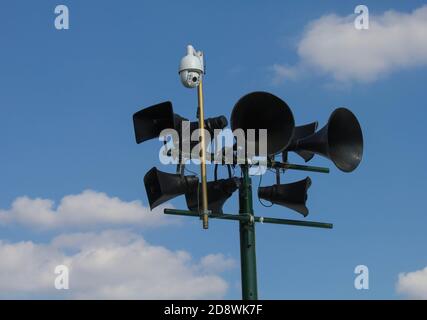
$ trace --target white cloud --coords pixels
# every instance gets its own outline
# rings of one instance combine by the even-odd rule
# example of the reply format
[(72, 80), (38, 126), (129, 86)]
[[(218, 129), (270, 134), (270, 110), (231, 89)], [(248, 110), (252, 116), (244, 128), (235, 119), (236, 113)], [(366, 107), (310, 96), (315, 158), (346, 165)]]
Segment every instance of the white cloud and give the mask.
[(178, 221), (171, 217), (165, 217), (162, 212), (165, 206), (171, 207), (170, 205), (160, 206), (152, 212), (139, 201), (123, 201), (116, 197), (110, 197), (104, 193), (87, 190), (77, 195), (70, 195), (63, 197), (58, 206), (54, 207), (54, 201), (47, 199), (33, 199), (26, 197), (19, 197), (12, 204), (10, 209), (6, 210), (0, 209), (0, 224), (6, 225), (15, 223), (38, 229), (69, 228), (84, 228), (104, 226), (121, 226), (125, 225), (156, 226), (172, 223)]
[(201, 259), (200, 263), (200, 267), (207, 272), (221, 272), (236, 267), (236, 261), (230, 257), (226, 257), (222, 254), (209, 254)]
[[(0, 292), (8, 297), (19, 296), (27, 298), (45, 296), (55, 298), (112, 299), (214, 299), (224, 297), (228, 288), (227, 283), (218, 273), (235, 265), (234, 261), (217, 254), (209, 255), (196, 262), (186, 251), (171, 251), (166, 248), (149, 244), (141, 236), (125, 231), (110, 231), (98, 233), (83, 233), (65, 234), (57, 237), (47, 244), (39, 244), (28, 242), (7, 243), (0, 241)], [(62, 264), (70, 268), (69, 291), (54, 290), (55, 266)]]
[[(42, 298), (121, 299), (186, 299), (223, 298), (227, 291), (229, 285), (219, 274), (235, 266), (235, 261), (220, 254), (209, 254), (196, 262), (187, 251), (174, 251), (147, 243), (141, 236), (124, 230), (109, 230), (105, 231), (61, 234), (45, 244), (26, 241), (11, 243), (0, 240), (0, 298)], [(27, 197), (17, 198), (8, 210), (0, 210), (0, 224), (10, 226), (21, 225), (42, 230), (62, 230), (112, 227), (121, 226), (156, 226), (166, 224), (177, 220), (162, 214), (163, 207), (151, 212), (138, 201), (127, 202), (103, 193), (88, 190), (76, 195), (70, 195), (63, 197), (57, 206), (50, 199), (31, 199)], [(56, 265), (67, 265), (70, 269), (70, 291), (59, 291), (54, 289), (55, 271)]]
[(299, 77), (300, 71), (298, 67), (286, 65), (274, 64), (271, 68), (275, 76), (274, 75), (273, 81), (276, 85), (277, 84), (283, 81), (283, 79), (288, 79), (295, 80)]
[(412, 272), (404, 273), (400, 273), (398, 277), (397, 288), (397, 292), (408, 297), (412, 299), (427, 299), (427, 266), (424, 269)]
[(400, 69), (427, 65), (427, 6), (423, 6), (410, 13), (405, 13), (394, 11), (388, 11), (380, 15), (370, 15), (368, 30), (357, 30), (354, 26), (355, 15), (344, 17), (333, 14), (324, 16), (308, 24), (297, 46), (299, 61), (296, 66), (276, 65), (272, 68), (275, 75), (275, 82), (287, 79), (294, 79), (300, 74), (315, 71), (331, 75), (337, 81), (347, 81), (368, 82), (373, 81), (384, 75), (396, 70)]

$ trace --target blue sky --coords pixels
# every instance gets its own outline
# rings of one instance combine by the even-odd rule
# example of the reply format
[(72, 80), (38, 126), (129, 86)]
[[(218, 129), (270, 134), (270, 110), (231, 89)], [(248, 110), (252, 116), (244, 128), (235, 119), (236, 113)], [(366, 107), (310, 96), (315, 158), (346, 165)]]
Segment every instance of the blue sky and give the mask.
[[(64, 196), (79, 194), (88, 188), (128, 202), (140, 199), (144, 207), (148, 205), (142, 180), (146, 171), (155, 166), (164, 171), (173, 172), (174, 168), (161, 166), (158, 159), (159, 142), (154, 140), (136, 146), (133, 135), (132, 114), (142, 108), (167, 100), (173, 101), (175, 112), (194, 120), (196, 109), (196, 92), (182, 87), (176, 70), (189, 42), (206, 53), (205, 99), (207, 116), (230, 115), (233, 105), (242, 95), (255, 90), (270, 91), (283, 99), (292, 107), (297, 125), (317, 120), (323, 127), (334, 108), (346, 106), (357, 115), (364, 132), (364, 158), (359, 168), (351, 174), (343, 174), (324, 158), (316, 157), (309, 163), (332, 168), (330, 175), (310, 173), (313, 182), (309, 194), (310, 220), (334, 222), (334, 230), (326, 230), (270, 225), (257, 225), (257, 248), (259, 297), (267, 299), (320, 298), (366, 299), (401, 298), (395, 291), (399, 273), (417, 271), (427, 266), (425, 250), (427, 219), (423, 202), (427, 188), (425, 133), (427, 60), (422, 50), (411, 51), (411, 44), (405, 44), (410, 61), (384, 56), (386, 70), (368, 81), (356, 77), (351, 68), (342, 79), (337, 79), (330, 70), (307, 60), (311, 55), (300, 55), (298, 49), (311, 23), (330, 13), (343, 17), (351, 15), (357, 2), (329, 1), (210, 2), (134, 1), (3, 1), (0, 5), (0, 124), (1, 176), (0, 209), (9, 210), (15, 199), (22, 196), (60, 201)], [(209, 231), (202, 231), (199, 220), (187, 218), (176, 224), (152, 228), (124, 223), (127, 230), (141, 236), (151, 244), (167, 248), (172, 252), (187, 251), (195, 261), (211, 253), (221, 253), (226, 261), (234, 260), (238, 263), (219, 275), (229, 286), (218, 296), (238, 300), (240, 292), (238, 225), (233, 222), (212, 221)], [(46, 245), (57, 235), (76, 231), (72, 228), (41, 230), (17, 223), (0, 225), (0, 239), (13, 245), (25, 241)], [(375, 32), (375, 19), (391, 9), (407, 15), (423, 5), (424, 1), (367, 1)], [(62, 293), (1, 286), (1, 297), (56, 297)], [(68, 5), (70, 12), (70, 30), (59, 31), (54, 28), (54, 7), (59, 4)], [(254, 197), (255, 212), (259, 215), (297, 219), (302, 217), (282, 207), (263, 208)], [(368, 265), (370, 273), (370, 289), (358, 291), (353, 286), (355, 265)], [(293, 66), (302, 74), (295, 79), (278, 77), (274, 66)], [(282, 180), (291, 182), (308, 176), (303, 172), (286, 173)], [(225, 206), (224, 212), (237, 212), (237, 193)], [(176, 208), (185, 208), (184, 198), (171, 201)], [(369, 54), (362, 49), (353, 59), (369, 59)], [(102, 232), (103, 228), (94, 224), (84, 232)], [(262, 185), (273, 183), (273, 177), (265, 176)], [(253, 185), (258, 186), (258, 177), (253, 177)], [(425, 23), (420, 31), (426, 34)]]

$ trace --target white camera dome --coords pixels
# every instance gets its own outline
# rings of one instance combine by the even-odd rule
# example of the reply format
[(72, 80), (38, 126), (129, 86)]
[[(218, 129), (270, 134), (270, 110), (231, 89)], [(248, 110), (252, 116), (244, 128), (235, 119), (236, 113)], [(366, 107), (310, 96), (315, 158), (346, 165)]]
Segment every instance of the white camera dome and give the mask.
[(181, 81), (185, 87), (190, 88), (194, 88), (198, 86), (200, 82), (202, 76), (204, 72), (203, 58), (203, 54), (200, 52), (196, 52), (194, 48), (190, 44), (187, 48), (187, 55), (183, 57), (180, 63), (179, 70)]
[(182, 70), (184, 71), (180, 72), (181, 81), (185, 87), (190, 88), (194, 88), (198, 86), (200, 82), (201, 75), (200, 71), (196, 71)]

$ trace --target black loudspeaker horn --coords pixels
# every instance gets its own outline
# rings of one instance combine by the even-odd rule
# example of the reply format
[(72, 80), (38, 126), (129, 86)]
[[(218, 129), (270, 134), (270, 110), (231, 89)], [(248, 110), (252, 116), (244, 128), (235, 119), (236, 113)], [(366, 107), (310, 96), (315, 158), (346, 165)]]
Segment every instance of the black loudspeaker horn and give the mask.
[[(133, 119), (136, 142), (139, 143), (155, 138), (159, 137), (162, 130), (170, 128), (175, 130), (181, 135), (182, 122), (189, 120), (173, 112), (172, 103), (168, 101), (140, 110), (133, 115)], [(220, 117), (209, 118), (205, 120), (205, 129), (208, 130), (212, 137), (215, 129), (224, 129), (228, 124), (227, 119), (223, 116), (218, 116)], [(190, 133), (199, 128), (198, 121), (190, 122)]]
[(363, 153), (363, 137), (360, 125), (355, 115), (349, 110), (345, 108), (337, 108), (331, 115), (326, 125), (315, 134), (299, 140), (287, 150), (294, 151), (307, 151), (319, 154), (329, 159), (341, 170), (345, 172), (350, 172), (356, 169), (361, 161)]
[(171, 199), (184, 194), (190, 190), (197, 188), (198, 182), (197, 176), (185, 176), (178, 174), (171, 174), (160, 171), (155, 167), (154, 167), (148, 171), (144, 178), (144, 182), (151, 210), (159, 205)]
[[(290, 144), (289, 145), (287, 149), (291, 149), (296, 147), (297, 141), (298, 141), (311, 135), (314, 134), (318, 126), (318, 122), (317, 121), (309, 124), (304, 125), (295, 127), (294, 134)], [(307, 162), (311, 160), (314, 156), (314, 153), (312, 152), (302, 150), (300, 151), (294, 151)]]
[(311, 180), (308, 176), (306, 179), (292, 183), (288, 184), (278, 184), (271, 186), (258, 188), (258, 194), (259, 198), (269, 201), (275, 204), (281, 205), (287, 207), (300, 213), (305, 216), (307, 216), (309, 212), (308, 208), (306, 207), (307, 193), (308, 188), (311, 186)]
[(133, 115), (133, 119), (135, 134), (136, 141), (138, 144), (145, 141), (155, 138), (159, 137), (162, 130), (169, 128), (176, 128), (180, 127), (180, 123), (188, 119), (182, 117), (178, 115), (173, 113), (172, 103), (168, 101), (158, 104), (152, 106), (141, 110), (137, 112)]
[[(236, 191), (240, 184), (240, 179), (236, 178), (231, 178), (227, 179), (222, 179), (214, 181), (207, 182), (208, 204), (208, 208), (212, 213), (216, 213), (223, 214), (223, 206), (227, 199)], [(187, 205), (189, 210), (199, 212), (199, 208), (201, 208), (202, 202), (201, 185), (198, 190), (197, 187), (186, 193), (186, 199)]]
[[(295, 124), (292, 112), (287, 104), (282, 100), (271, 93), (263, 92), (252, 92), (242, 97), (236, 104), (233, 109), (231, 116), (231, 126), (232, 130), (238, 129), (242, 129), (246, 132), (247, 129), (267, 129), (267, 154), (271, 156), (281, 152), (288, 146), (292, 138)], [(255, 142), (255, 150), (259, 150), (259, 141), (257, 132)]]

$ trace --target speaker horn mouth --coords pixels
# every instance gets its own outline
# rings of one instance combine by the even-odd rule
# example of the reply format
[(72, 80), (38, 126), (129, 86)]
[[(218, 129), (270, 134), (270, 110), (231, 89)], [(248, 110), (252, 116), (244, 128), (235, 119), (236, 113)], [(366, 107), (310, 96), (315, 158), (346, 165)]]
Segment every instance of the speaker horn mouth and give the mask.
[(172, 104), (169, 100), (166, 102), (160, 103), (141, 110), (137, 112), (133, 115), (133, 119), (136, 142), (139, 144), (145, 141), (158, 137), (163, 129), (168, 128), (174, 128), (174, 116)]
[[(286, 149), (291, 141), (293, 135), (295, 124), (292, 112), (288, 105), (282, 100), (273, 94), (266, 92), (252, 92), (242, 97), (236, 104), (233, 109), (231, 116), (231, 126), (232, 130), (243, 129), (246, 133), (248, 129), (267, 129), (267, 154), (271, 156), (279, 153)], [(256, 150), (260, 150), (259, 145), (259, 140), (256, 138), (254, 142)], [(258, 132), (256, 132), (256, 137), (258, 136)]]
[(363, 150), (363, 136), (361, 127), (355, 115), (349, 110), (345, 108), (337, 108), (331, 115), (328, 122), (328, 130), (329, 152), (331, 159), (339, 169), (345, 172), (350, 172), (356, 169), (362, 160)]

